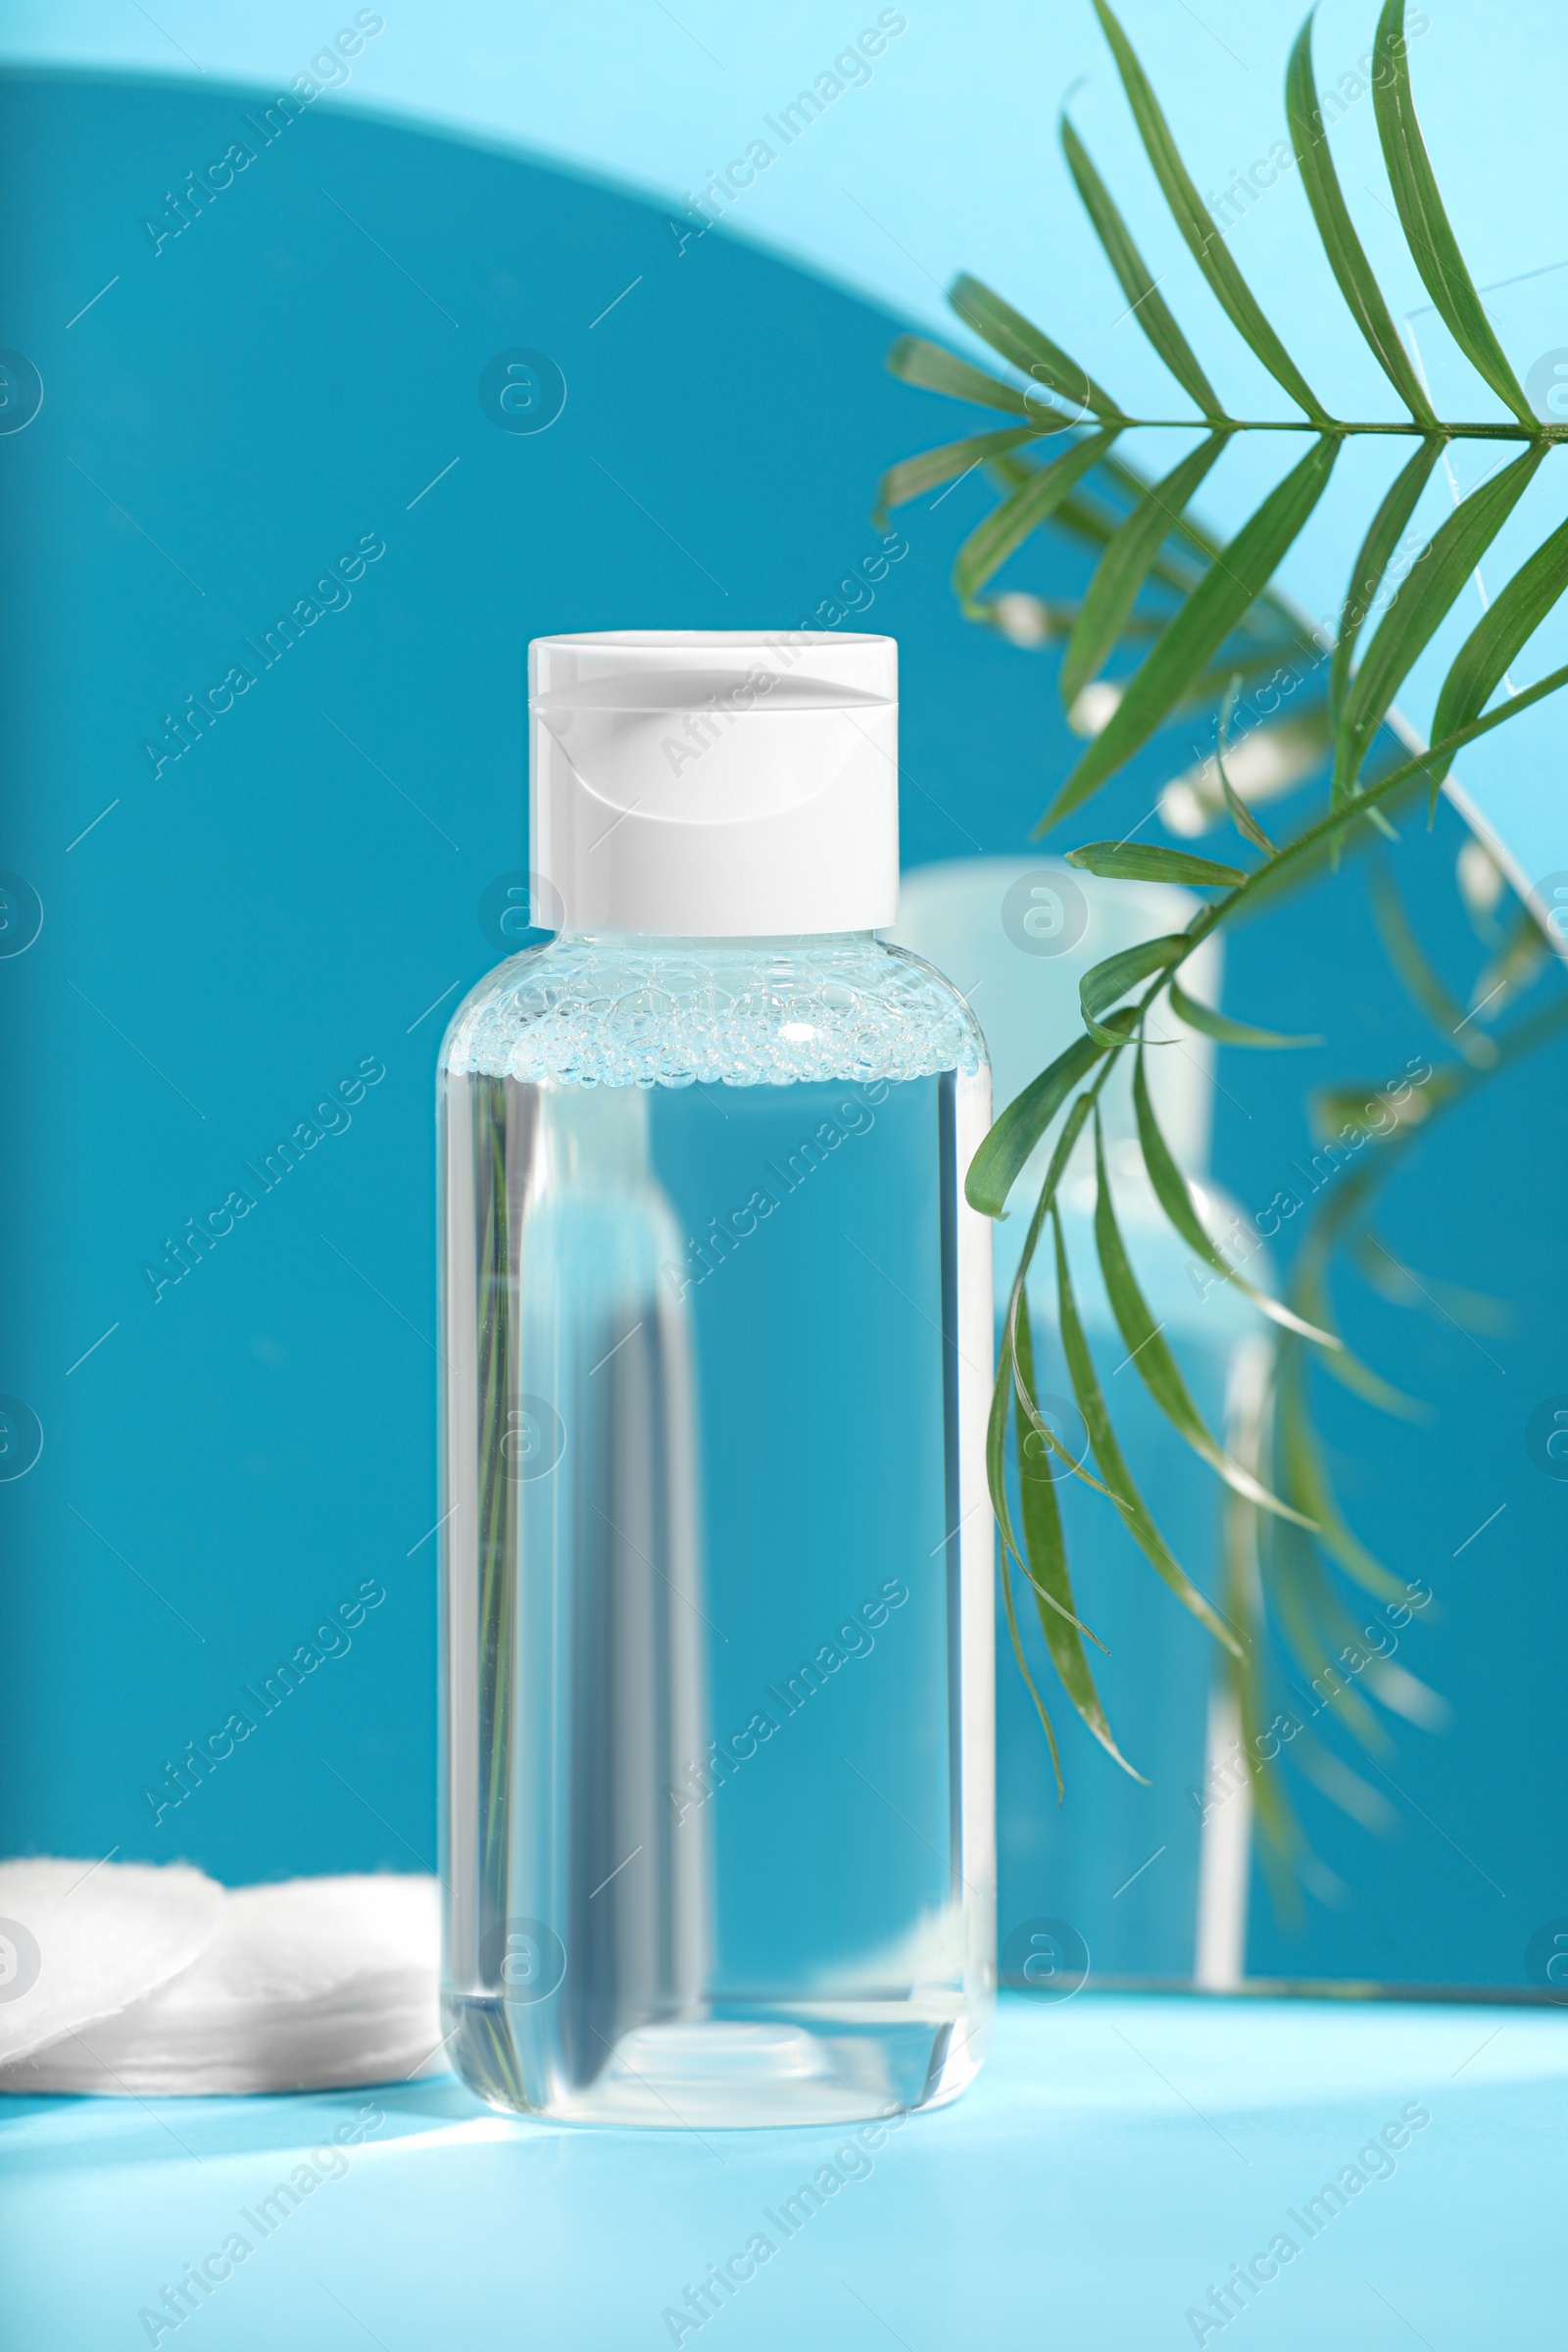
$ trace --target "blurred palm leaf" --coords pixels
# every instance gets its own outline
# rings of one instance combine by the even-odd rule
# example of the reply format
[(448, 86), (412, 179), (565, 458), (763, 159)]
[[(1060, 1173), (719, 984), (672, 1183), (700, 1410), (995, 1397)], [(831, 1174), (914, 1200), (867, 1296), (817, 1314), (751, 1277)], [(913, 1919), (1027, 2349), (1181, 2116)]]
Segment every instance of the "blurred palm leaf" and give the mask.
[[(1568, 427), (1537, 419), (1488, 318), (1447, 219), (1413, 105), (1401, 0), (1386, 0), (1376, 30), (1373, 107), (1385, 168), (1409, 257), (1460, 350), (1509, 416), (1505, 423), (1440, 417), (1400, 339), (1335, 172), (1313, 77), (1310, 17), (1285, 70), (1285, 114), (1315, 235), (1349, 313), (1408, 419), (1346, 421), (1329, 415), (1248, 284), (1200, 196), (1146, 74), (1108, 0), (1092, 0), (1167, 214), (1232, 328), (1300, 413), (1284, 420), (1231, 415), (1078, 130), (1062, 116), (1061, 151), (1090, 222), (1138, 325), (1198, 415), (1191, 420), (1138, 417), (1045, 331), (972, 275), (954, 281), (952, 307), (1016, 379), (996, 375), (921, 337), (902, 337), (889, 364), (906, 383), (1011, 418), (906, 461), (883, 477), (884, 509), (976, 476), (994, 495), (955, 563), (954, 586), (965, 614), (1036, 647), (1062, 643), (1059, 695), (1088, 743), (1038, 830), (1081, 807), (1165, 726), (1197, 710), (1216, 716), (1215, 754), (1165, 795), (1187, 834), (1228, 818), (1259, 862), (1247, 869), (1161, 845), (1091, 841), (1069, 855), (1086, 871), (1218, 892), (1185, 929), (1103, 960), (1081, 980), (1082, 1034), (1001, 1113), (965, 1175), (969, 1201), (996, 1217), (1048, 1133), (1056, 1132), (1012, 1290), (988, 1434), (988, 1477), (1001, 1534), (1005, 1616), (1055, 1759), (1055, 1739), (1020, 1643), (1011, 1570), (1031, 1586), (1056, 1678), (1097, 1740), (1124, 1764), (1088, 1664), (1052, 1476), (1019, 1476), (1019, 1529), (1006, 1485), (1009, 1423), (1021, 1474), (1045, 1454), (1107, 1497), (1158, 1576), (1226, 1648), (1267, 1861), (1277, 1885), (1318, 1872), (1280, 1788), (1256, 1762), (1271, 1675), (1302, 1672), (1314, 1690), (1296, 1745), (1306, 1776), (1361, 1822), (1382, 1823), (1382, 1799), (1305, 1726), (1319, 1713), (1368, 1751), (1387, 1741), (1378, 1705), (1431, 1726), (1438, 1702), (1405, 1671), (1364, 1656), (1337, 1578), (1389, 1604), (1405, 1591), (1353, 1532), (1335, 1494), (1310, 1411), (1314, 1364), (1380, 1408), (1411, 1417), (1423, 1411), (1343, 1345), (1331, 1273), (1344, 1249), (1384, 1297), (1485, 1327), (1487, 1300), (1402, 1265), (1370, 1229), (1373, 1204), (1418, 1134), (1568, 1024), (1568, 992), (1493, 1034), (1481, 1028), (1558, 962), (1529, 907), (1506, 935), (1488, 918), (1496, 959), (1473, 980), (1468, 1011), (1419, 941), (1386, 867), (1372, 868), (1373, 906), (1390, 963), (1451, 1051), (1419, 1084), (1319, 1089), (1312, 1102), (1332, 1181), (1312, 1202), (1284, 1301), (1259, 1294), (1212, 1241), (1154, 1117), (1142, 1060), (1158, 1004), (1218, 1044), (1271, 1049), (1313, 1044), (1222, 1015), (1183, 991), (1182, 967), (1210, 933), (1330, 874), (1344, 848), (1391, 835), (1388, 817), (1425, 785), (1435, 795), (1457, 753), (1568, 684), (1568, 664), (1516, 689), (1508, 671), (1568, 589), (1568, 522), (1549, 532), (1502, 585), (1446, 668), (1427, 752), (1380, 768), (1376, 750), (1396, 697)], [(1130, 1265), (1106, 1173), (1098, 1105), (1129, 1047), (1140, 1150), (1154, 1200), (1195, 1259), (1255, 1296), (1280, 1334), (1267, 1463), (1217, 1439), (1201, 1418)], [(1057, 1188), (1091, 1119), (1096, 1134), (1096, 1245), (1114, 1318), (1142, 1381), (1172, 1426), (1230, 1488), (1222, 1608), (1210, 1603), (1174, 1556), (1133, 1480), (1088, 1347), (1068, 1266)], [(1331, 647), (1302, 621), (1271, 582), (1317, 509), (1344, 442), (1374, 433), (1415, 439), (1364, 529)], [(1056, 1326), (1100, 1477), (1067, 1460), (1040, 1409), (1026, 1281), (1048, 1222), (1054, 1236)], [(1234, 535), (1217, 536), (1191, 510), (1233, 434), (1306, 433), (1310, 444)], [(1090, 551), (1090, 582), (1076, 606), (985, 590), (1041, 528)], [(1425, 533), (1416, 519), (1445, 447), (1459, 440), (1503, 442), (1505, 461)], [(1298, 788), (1333, 749), (1328, 806), (1276, 843), (1251, 803)], [(1125, 462), (1115, 442), (1133, 427), (1202, 430), (1203, 438), (1155, 479)], [(1273, 667), (1296, 694), (1288, 719), (1230, 738), (1240, 694)]]

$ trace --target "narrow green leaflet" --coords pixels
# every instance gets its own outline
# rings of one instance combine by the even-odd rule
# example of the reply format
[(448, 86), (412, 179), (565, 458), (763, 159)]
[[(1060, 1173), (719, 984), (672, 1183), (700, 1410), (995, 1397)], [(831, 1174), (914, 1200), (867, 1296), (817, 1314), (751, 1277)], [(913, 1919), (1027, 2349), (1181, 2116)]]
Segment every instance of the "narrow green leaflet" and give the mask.
[(1301, 1581), (1321, 1632), (1338, 1652), (1349, 1648), (1367, 1658), (1369, 1667), (1380, 1662), (1369, 1655), (1362, 1639), (1362, 1628), (1326, 1573), (1323, 1562), (1313, 1555), (1309, 1575)]
[[(1316, 641), (1303, 631), (1292, 609), (1271, 589), (1259, 601), (1264, 610), (1249, 615), (1247, 626), (1265, 629), (1296, 645), (1315, 652)], [(1225, 552), (1225, 544), (1188, 513), (1172, 516), (1172, 537), (1206, 564)], [(1147, 478), (1113, 453), (1104, 462), (1102, 470), (1106, 480), (1115, 484), (1129, 501), (1136, 503), (1151, 485)], [(1227, 434), (1247, 428), (1228, 424), (1221, 429)], [(1188, 585), (1196, 584), (1196, 573)]]
[(1260, 850), (1266, 858), (1272, 858), (1276, 849), (1273, 841), (1257, 820), (1249, 806), (1232, 785), (1226, 765), (1230, 724), (1242, 673), (1236, 673), (1231, 676), (1223, 701), (1216, 727), (1215, 763), (1226, 808), (1239, 832), (1252, 846)]
[(1121, 407), (1065, 351), (981, 281), (961, 272), (949, 289), (947, 298), (955, 313), (1005, 359), (1050, 391), (1070, 411), (1092, 411), (1107, 421), (1122, 419)]
[(1343, 1086), (1318, 1089), (1311, 1098), (1314, 1123), (1319, 1139), (1330, 1140), (1348, 1135), (1358, 1139), (1364, 1135), (1385, 1144), (1397, 1129), (1411, 1129), (1425, 1122), (1452, 1091), (1442, 1083), (1450, 1074), (1446, 1069), (1401, 1102), (1385, 1094), (1375, 1080), (1360, 1086)]
[(1104, 728), (1088, 747), (1036, 832), (1042, 832), (1078, 807), (1152, 734), (1266, 586), (1312, 513), (1332, 472), (1340, 443), (1321, 435), (1304, 458), (1265, 499), (1221, 557), (1217, 558), (1152, 648)]
[(1331, 662), (1329, 698), (1331, 715), (1336, 725), (1343, 710), (1355, 645), (1394, 555), (1444, 445), (1441, 436), (1425, 439), (1398, 474), (1378, 509), (1357, 556)]
[(1388, 1836), (1396, 1828), (1398, 1818), (1394, 1807), (1371, 1784), (1306, 1734), (1293, 1749), (1293, 1762), (1329, 1801), (1373, 1834)]
[(1342, 1666), (1328, 1655), (1314, 1619), (1314, 1604), (1321, 1606), (1327, 1591), (1314, 1554), (1307, 1543), (1276, 1543), (1271, 1595), (1289, 1645), (1308, 1678), (1318, 1705), (1336, 1716), (1368, 1752), (1376, 1748), (1388, 1753), (1389, 1739), (1368, 1704), (1350, 1683)]
[(1162, 1333), (1163, 1326), (1156, 1324), (1134, 1275), (1120, 1236), (1105, 1168), (1101, 1132), (1097, 1121), (1096, 1146), (1098, 1187), (1095, 1226), (1098, 1252), (1113, 1314), (1130, 1356), (1151, 1396), (1195, 1452), (1244, 1499), (1306, 1526), (1313, 1524), (1270, 1492), (1253, 1474), (1227, 1454), (1211, 1435), (1194, 1401)]
[(1059, 1214), (1053, 1210), (1056, 1260), (1059, 1327), (1071, 1384), (1107, 1492), (1131, 1534), (1168, 1588), (1227, 1649), (1239, 1657), (1243, 1653), (1237, 1637), (1181, 1568), (1158, 1530), (1130, 1476), (1105, 1406), (1072, 1291)]
[[(1100, 505), (1077, 490), (1062, 502), (1053, 517), (1053, 525), (1089, 546), (1104, 549), (1122, 526), (1126, 515)], [(1149, 578), (1182, 597), (1189, 595), (1200, 575), (1174, 557), (1167, 546), (1149, 567)], [(1016, 488), (1030, 478), (1034, 469), (1015, 455), (1005, 453), (988, 466), (988, 472), (1004, 487)], [(1102, 461), (1097, 479), (1117, 480), (1127, 471), (1110, 452)], [(1142, 476), (1130, 475), (1128, 493), (1135, 504), (1151, 486)]]
[(951, 481), (1005, 451), (1041, 437), (1045, 432), (1065, 429), (1067, 418), (1053, 426), (1044, 419), (1038, 424), (1005, 428), (995, 432), (968, 436), (899, 463), (885, 472), (878, 487), (875, 514), (880, 521), (889, 512), (944, 482)]
[(1066, 853), (1067, 863), (1103, 877), (1159, 880), (1195, 887), (1233, 888), (1247, 880), (1247, 871), (1188, 853), (1130, 842), (1093, 842)]
[(1417, 781), (1429, 777), (1434, 764), (1515, 717), (1568, 684), (1568, 664), (1561, 665), (1499, 707), (1469, 722), (1367, 786), (1360, 795), (1306, 828), (1277, 851), (1271, 864), (1250, 877), (1244, 891), (1249, 898), (1262, 885), (1273, 887), (1295, 867), (1311, 864), (1333, 841), (1365, 817), (1370, 808), (1409, 791)]
[(971, 1206), (984, 1215), (1001, 1216), (1012, 1186), (1040, 1139), (1066, 1099), (1101, 1058), (1107, 1048), (1089, 1036), (1078, 1038), (1004, 1109), (988, 1132), (972, 1159), (965, 1182), (965, 1195)]
[(1051, 1753), (1059, 1802), (1064, 1790), (1054, 1730), (1029, 1668), (1020, 1636), (1011, 1586), (1011, 1560), (1023, 1561), (1011, 1523), (1006, 1487), (1005, 1446), (1007, 1404), (1011, 1390), (1009, 1369), (1004, 1364), (999, 1371), (994, 1390), (987, 1434), (987, 1474), (991, 1499), (1001, 1538), (1000, 1570), (1005, 1619), (1015, 1661), (1037, 1711)]
[(1052, 1756), (1059, 1802), (1063, 1787), (1057, 1743), (1052, 1722), (1031, 1674), (1022, 1645), (1011, 1588), (1010, 1560), (1026, 1565), (1012, 1525), (1006, 1484), (1005, 1442), (1008, 1398), (1013, 1395), (1016, 1376), (1014, 1349), (1015, 1319), (1022, 1300), (1022, 1289), (1043, 1220), (1090, 1104), (1082, 1097), (1064, 1122), (1021, 1256), (1008, 1321), (1004, 1352), (997, 1373), (988, 1422), (986, 1457), (988, 1485), (1002, 1544), (1000, 1566), (1005, 1617), (1014, 1656), (1041, 1722)]
[(1004, 1361), (998, 1368), (988, 1419), (987, 1442), (987, 1476), (993, 1510), (998, 1523), (1004, 1560), (1008, 1553), (1021, 1561), (1022, 1555), (1011, 1523), (1005, 1472), (1005, 1445), (1008, 1404), (1012, 1395), (1012, 1376), (1010, 1362)]
[(1444, 207), (1414, 107), (1403, 23), (1403, 0), (1387, 0), (1379, 24), (1374, 53), (1373, 95), (1379, 136), (1400, 222), (1419, 272), (1443, 319), (1475, 369), (1521, 421), (1534, 426), (1538, 421), (1494, 331), (1465, 264)]
[[(1356, 1356), (1342, 1341), (1336, 1351), (1323, 1353), (1319, 1360), (1340, 1384), (1389, 1415), (1419, 1424), (1432, 1419), (1429, 1409), (1420, 1401), (1403, 1394)], [(1336, 1327), (1328, 1296), (1323, 1250), (1316, 1245), (1316, 1237), (1310, 1234), (1292, 1271), (1291, 1295), (1298, 1310), (1323, 1330), (1334, 1332)]]
[(1091, 1038), (1108, 1048), (1125, 1042), (1125, 1032), (1120, 1037), (1098, 1018), (1141, 980), (1179, 961), (1190, 950), (1193, 943), (1185, 934), (1171, 934), (1141, 942), (1100, 962), (1082, 976), (1079, 989), (1081, 1012)]
[(1368, 881), (1376, 926), (1385, 954), (1412, 1001), (1472, 1064), (1488, 1067), (1498, 1058), (1495, 1042), (1471, 1022), (1435, 968), (1414, 932), (1396, 884), (1381, 855), (1371, 862)]
[(1467, 497), (1437, 529), (1423, 555), (1396, 593), (1348, 689), (1338, 730), (1332, 801), (1339, 806), (1352, 793), (1364, 755), (1403, 680), (1442, 622), (1545, 456), (1546, 444), (1532, 446)]
[(1358, 1584), (1379, 1598), (1396, 1601), (1404, 1597), (1401, 1584), (1357, 1541), (1345, 1521), (1330, 1484), (1304, 1407), (1299, 1365), (1280, 1379), (1277, 1397), (1279, 1444), (1286, 1484), (1311, 1513), (1319, 1540), (1342, 1568)]
[(1430, 1276), (1421, 1276), (1394, 1254), (1370, 1227), (1358, 1236), (1351, 1249), (1365, 1279), (1391, 1302), (1458, 1323), (1464, 1329), (1497, 1336), (1512, 1329), (1517, 1318), (1509, 1301)]
[[(1093, 1106), (1093, 1093), (1086, 1093), (1076, 1100), (1069, 1110), (1056, 1140), (1027, 1234), (1014, 1281), (1014, 1293), (1021, 1292), (1034, 1256), (1043, 1224), (1054, 1201), (1057, 1190), (1071, 1154)], [(1011, 1330), (1009, 1306), (1009, 1336)]]
[(1170, 1009), (1180, 1019), (1202, 1034), (1228, 1045), (1264, 1049), (1287, 1050), (1319, 1046), (1325, 1041), (1319, 1035), (1291, 1035), (1275, 1032), (1234, 1020), (1192, 999), (1173, 980), (1169, 994)]
[(1058, 1804), (1063, 1800), (1064, 1788), (1058, 1746), (1051, 1720), (1033, 1678), (1023, 1648), (1012, 1592), (1010, 1563), (1005, 1548), (1001, 1555), (1001, 1576), (1005, 1620), (1015, 1662), (1033, 1701), (1048, 1742), (1055, 1780)]
[[(1233, 679), (1240, 678), (1245, 685), (1278, 676), (1287, 669), (1292, 672), (1291, 692), (1305, 681), (1322, 657), (1316, 652), (1303, 662), (1296, 648), (1277, 640), (1254, 639), (1237, 646), (1234, 641), (1221, 649), (1221, 658), (1190, 677), (1168, 715), (1173, 719), (1190, 710), (1211, 711)], [(1296, 718), (1274, 722), (1298, 729), (1312, 724), (1312, 703), (1307, 696)], [(1322, 737), (1326, 748), (1326, 729)]]
[[(1291, 1860), (1304, 1848), (1304, 1841), (1280, 1787), (1280, 1777), (1272, 1762), (1261, 1761), (1260, 1740), (1264, 1730), (1264, 1713), (1247, 1667), (1227, 1665), (1227, 1678), (1238, 1702), (1243, 1756), (1249, 1760), (1248, 1768), (1259, 1837), (1259, 1860), (1265, 1872), (1276, 1910), (1285, 1920), (1298, 1917), (1302, 1906), (1295, 1880), (1286, 1874)], [(1239, 1511), (1246, 1508), (1229, 1495), (1226, 1499)]]
[[(899, 338), (888, 353), (886, 365), (891, 373), (913, 386), (1031, 418), (1038, 428), (1049, 423), (1054, 414), (1043, 400), (1029, 397), (1023, 390), (1002, 381), (925, 338), (906, 335)], [(1071, 423), (1070, 416), (1060, 421)]]
[[(1053, 1206), (1060, 1180), (1092, 1106), (1092, 1095), (1080, 1094), (1063, 1121), (1033, 1214), (1014, 1278), (1004, 1333), (1003, 1350), (992, 1419), (1004, 1409), (1002, 1403), (1010, 1386), (1043, 1441), (1079, 1481), (1104, 1495), (1106, 1489), (1062, 1447), (1037, 1410), (1018, 1374), (1015, 1347), (1017, 1319), (1025, 1304), (1025, 1285), (1045, 1218)], [(1011, 1539), (1004, 1493), (1001, 1513), (1008, 1543)], [(1000, 1433), (998, 1462), (1003, 1461)], [(1004, 1421), (997, 1425), (999, 1433), (1004, 1432)]]
[(1083, 475), (1092, 469), (1115, 436), (1113, 427), (1076, 441), (1070, 448), (1035, 472), (981, 522), (960, 547), (954, 566), (953, 585), (960, 604), (966, 606), (1019, 545), (1051, 515)]
[(1274, 854), (1275, 845), (1255, 817), (1250, 808), (1231, 784), (1222, 756), (1217, 753), (1215, 762), (1227, 809), (1238, 829), (1246, 840), (1269, 858)]
[[(1513, 576), (1464, 643), (1449, 669), (1440, 693), (1431, 728), (1437, 742), (1480, 712), (1533, 633), (1568, 587), (1568, 524), (1566, 520), (1542, 544)], [(1434, 806), (1448, 761), (1434, 764), (1430, 798)]]
[(1059, 691), (1063, 706), (1070, 707), (1083, 685), (1096, 675), (1121, 637), (1137, 597), (1150, 575), (1162, 545), (1225, 445), (1225, 435), (1214, 434), (1185, 458), (1162, 480), (1149, 487), (1112, 536), (1088, 587), (1060, 668)]
[(1162, 297), (1120, 213), (1066, 114), (1062, 115), (1059, 127), (1062, 148), (1080, 196), (1134, 316), (1167, 368), (1207, 419), (1221, 419), (1226, 412)]
[[(1047, 1469), (1031, 1469), (1027, 1444), (1033, 1430), (1020, 1396), (1016, 1403), (1015, 1434), (1018, 1458), (1020, 1512), (1041, 1625), (1056, 1673), (1082, 1720), (1116, 1762), (1136, 1778), (1142, 1779), (1122, 1754), (1111, 1732), (1081, 1642), (1054, 1478)], [(1022, 1387), (1032, 1396), (1035, 1383), (1031, 1329), (1026, 1298), (1020, 1293), (1015, 1321), (1015, 1358)]]
[(1417, 422), (1435, 425), (1436, 416), (1397, 332), (1349, 216), (1333, 163), (1314, 87), (1311, 42), (1313, 17), (1310, 13), (1302, 24), (1289, 61), (1285, 91), (1288, 122), (1301, 179), (1326, 254), (1347, 303), (1372, 352)]
[(1095, 0), (1096, 12), (1109, 43), (1145, 148), (1180, 232), (1231, 321), (1265, 368), (1315, 423), (1332, 421), (1290, 357), (1255, 300), (1182, 163), (1166, 120), (1128, 38), (1105, 0)]
[(1252, 1284), (1232, 1265), (1209, 1237), (1199, 1216), (1185, 1179), (1175, 1161), (1155, 1118), (1148, 1089), (1142, 1048), (1135, 1060), (1133, 1094), (1140, 1145), (1150, 1182), (1167, 1218), (1189, 1247), (1209, 1266), (1251, 1298), (1271, 1320), (1329, 1349), (1341, 1349), (1344, 1343), (1334, 1334), (1312, 1324)]

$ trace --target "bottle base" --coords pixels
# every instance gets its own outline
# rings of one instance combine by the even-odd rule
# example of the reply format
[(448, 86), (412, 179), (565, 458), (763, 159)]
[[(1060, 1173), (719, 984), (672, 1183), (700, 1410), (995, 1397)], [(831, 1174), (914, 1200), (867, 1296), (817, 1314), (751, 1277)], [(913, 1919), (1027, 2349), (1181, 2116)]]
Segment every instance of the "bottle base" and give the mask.
[[(710, 2003), (699, 2014), (631, 2026), (616, 2034), (570, 2034), (538, 2014), (539, 2006), (481, 1996), (446, 1995), (442, 2001), (453, 2064), (474, 2092), (496, 2108), (561, 2122), (679, 2129), (838, 2125), (944, 2105), (960, 2095), (978, 2070), (989, 2034), (990, 2002), (942, 2016), (891, 2002), (769, 2005)], [(585, 2039), (593, 2053), (585, 2065), (577, 2056)]]

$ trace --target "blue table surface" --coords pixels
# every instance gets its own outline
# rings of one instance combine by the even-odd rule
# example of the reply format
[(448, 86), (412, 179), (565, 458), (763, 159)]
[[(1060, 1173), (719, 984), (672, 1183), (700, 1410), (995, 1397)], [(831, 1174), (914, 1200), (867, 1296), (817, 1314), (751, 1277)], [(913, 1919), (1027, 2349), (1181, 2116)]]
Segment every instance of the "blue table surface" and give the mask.
[[(245, 2352), (500, 2345), (633, 2352), (669, 2343), (924, 2352), (973, 2342), (1150, 2352), (1200, 2341), (1374, 2352), (1425, 2343), (1432, 2352), (1559, 2352), (1568, 2334), (1568, 2013), (1534, 2008), (1088, 1994), (1056, 2006), (1004, 1996), (989, 2064), (965, 2099), (936, 2115), (909, 2118), (871, 2154), (845, 2130), (642, 2132), (514, 2122), (488, 2112), (451, 2078), (373, 2090), (242, 2099), (17, 2099), (0, 2111), (0, 2336), (10, 2352), (101, 2352), (155, 2340)], [(176, 2328), (140, 2315), (236, 2232), (252, 2249)], [(760, 2233), (774, 2250), (700, 2324), (682, 2298)], [(358, 2121), (366, 2136), (316, 2162), (317, 2186), (274, 2204), (267, 2236), (254, 2223), (259, 2201)], [(1259, 2256), (1263, 2282), (1216, 2310), (1207, 2295)], [(797, 2203), (788, 2235), (779, 2209), (828, 2166), (840, 2184)]]

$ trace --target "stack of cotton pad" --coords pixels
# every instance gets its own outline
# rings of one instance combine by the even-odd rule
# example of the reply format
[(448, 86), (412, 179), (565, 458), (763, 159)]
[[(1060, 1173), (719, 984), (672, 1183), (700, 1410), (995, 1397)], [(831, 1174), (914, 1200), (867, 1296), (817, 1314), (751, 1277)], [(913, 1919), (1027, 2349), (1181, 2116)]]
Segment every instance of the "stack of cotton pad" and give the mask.
[(243, 2092), (340, 2086), (404, 2079), (437, 2057), (437, 1883), (425, 1877), (330, 1878), (225, 1890), (191, 1868), (36, 1861), (0, 1864), (0, 2090), (125, 2093)]

